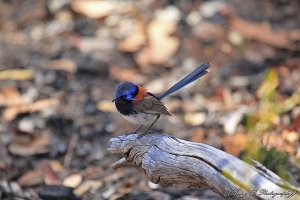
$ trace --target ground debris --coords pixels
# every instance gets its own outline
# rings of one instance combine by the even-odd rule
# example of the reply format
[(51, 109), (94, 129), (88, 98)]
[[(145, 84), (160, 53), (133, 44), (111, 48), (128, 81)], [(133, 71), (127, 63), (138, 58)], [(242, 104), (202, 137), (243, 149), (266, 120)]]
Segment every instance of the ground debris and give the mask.
[[(232, 0), (216, 1), (168, 1), (64, 0), (30, 0), (25, 1), (0, 1), (0, 178), (2, 187), (15, 187), (18, 194), (29, 199), (71, 199), (80, 198), (84, 200), (106, 199), (213, 199), (217, 197), (204, 189), (200, 191), (191, 189), (186, 190), (168, 189), (147, 183), (147, 178), (121, 161), (112, 170), (112, 164), (121, 158), (105, 151), (111, 137), (132, 132), (136, 127), (121, 117), (113, 104), (115, 86), (122, 81), (131, 81), (158, 96), (202, 63), (211, 61), (212, 65), (209, 74), (162, 100), (172, 116), (162, 116), (154, 126), (153, 130), (187, 140), (208, 144), (241, 157), (252, 157), (263, 151), (267, 155), (268, 149), (276, 148), (272, 155), (285, 158), (287, 152), (290, 168), (284, 170), (296, 182), (300, 182), (298, 173), (300, 149), (299, 135), (300, 129), (300, 92), (299, 16), (298, 1), (249, 1), (241, 2)], [(0, 198), (11, 199), (13, 192), (2, 192)], [(276, 159), (272, 160), (271, 166), (282, 166)]]

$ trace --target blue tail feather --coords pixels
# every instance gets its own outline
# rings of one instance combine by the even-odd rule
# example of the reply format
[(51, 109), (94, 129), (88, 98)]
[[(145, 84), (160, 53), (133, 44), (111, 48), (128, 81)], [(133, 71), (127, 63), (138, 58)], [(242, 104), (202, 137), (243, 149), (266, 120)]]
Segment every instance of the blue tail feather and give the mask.
[(159, 97), (160, 100), (172, 93), (191, 83), (209, 72), (208, 71), (207, 69), (211, 66), (211, 63), (205, 63), (200, 66), (193, 71), (169, 89)]

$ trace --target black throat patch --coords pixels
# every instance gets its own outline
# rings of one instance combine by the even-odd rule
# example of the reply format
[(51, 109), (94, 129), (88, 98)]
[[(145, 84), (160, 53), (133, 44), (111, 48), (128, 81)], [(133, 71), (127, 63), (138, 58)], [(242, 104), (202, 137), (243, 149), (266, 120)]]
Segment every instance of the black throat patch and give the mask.
[(120, 98), (115, 101), (115, 105), (118, 111), (122, 114), (128, 116), (126, 115), (136, 114), (136, 113), (133, 109), (133, 105), (131, 101), (123, 99), (124, 98)]

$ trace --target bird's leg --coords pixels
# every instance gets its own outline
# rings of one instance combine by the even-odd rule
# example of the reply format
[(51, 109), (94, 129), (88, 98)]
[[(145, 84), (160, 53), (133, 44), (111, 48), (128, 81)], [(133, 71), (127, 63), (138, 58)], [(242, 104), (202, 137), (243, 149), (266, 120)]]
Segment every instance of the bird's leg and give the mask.
[(160, 115), (157, 115), (156, 119), (154, 121), (148, 128), (146, 131), (146, 132), (150, 130), (154, 124), (155, 124), (160, 117)]
[(137, 139), (139, 139), (148, 133), (148, 132), (157, 121), (160, 117), (160, 115), (157, 115), (156, 119), (155, 119), (153, 123), (152, 121), (152, 123), (144, 133), (138, 135)]
[(132, 133), (134, 134), (138, 133), (136, 132), (144, 125), (142, 125), (138, 126), (138, 128)]

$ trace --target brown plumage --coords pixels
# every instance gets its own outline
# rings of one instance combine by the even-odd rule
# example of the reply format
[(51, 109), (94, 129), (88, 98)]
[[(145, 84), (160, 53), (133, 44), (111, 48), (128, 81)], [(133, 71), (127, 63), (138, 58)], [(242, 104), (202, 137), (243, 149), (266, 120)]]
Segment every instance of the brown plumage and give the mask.
[(170, 115), (170, 114), (167, 109), (162, 102), (155, 97), (150, 95), (148, 95), (144, 97), (142, 101), (138, 101), (133, 104), (133, 110), (137, 112), (138, 113), (144, 113), (148, 114), (161, 115), (161, 114), (166, 115)]

